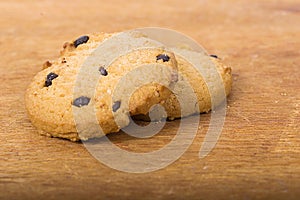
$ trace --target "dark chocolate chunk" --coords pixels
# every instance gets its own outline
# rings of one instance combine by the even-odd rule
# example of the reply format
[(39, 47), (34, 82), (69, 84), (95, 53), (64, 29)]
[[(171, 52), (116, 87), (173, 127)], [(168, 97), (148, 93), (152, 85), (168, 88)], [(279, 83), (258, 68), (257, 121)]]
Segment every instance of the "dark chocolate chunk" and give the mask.
[(120, 108), (121, 102), (122, 101), (117, 101), (113, 104), (112, 108), (113, 112), (115, 112)]
[(88, 42), (89, 38), (89, 36), (82, 36), (80, 37), (73, 42), (73, 43), (75, 47), (75, 48), (80, 45)]
[(47, 79), (52, 81), (54, 79), (58, 77), (58, 75), (52, 72), (47, 75)]
[(84, 96), (80, 96), (82, 97), (77, 98), (73, 101), (73, 105), (79, 107), (81, 107), (89, 104), (90, 100), (90, 98)]
[(211, 55), (210, 56), (210, 57), (217, 58), (218, 58), (218, 56), (213, 54)]
[(48, 79), (46, 79), (44, 86), (47, 87), (51, 86), (52, 85), (52, 81)]
[(162, 59), (164, 61), (162, 62), (166, 62), (169, 61), (170, 57), (166, 54), (160, 54), (156, 56), (157, 61), (158, 60)]
[(107, 70), (103, 67), (102, 66), (99, 68), (99, 72), (100, 70), (101, 75), (105, 76), (109, 75), (108, 74)]
[(52, 85), (52, 80), (58, 77), (58, 75), (52, 72), (48, 74), (45, 81), (45, 85), (43, 86), (48, 87), (51, 85)]

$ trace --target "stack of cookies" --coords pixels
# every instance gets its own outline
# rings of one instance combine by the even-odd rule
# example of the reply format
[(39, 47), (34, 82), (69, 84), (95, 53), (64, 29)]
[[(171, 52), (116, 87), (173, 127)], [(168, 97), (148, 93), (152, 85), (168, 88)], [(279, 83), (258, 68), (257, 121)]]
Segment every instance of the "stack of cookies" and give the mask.
[[(189, 59), (182, 55), (198, 56), (190, 49), (171, 49), (147, 39), (142, 35), (127, 35), (117, 38), (116, 34), (99, 33), (85, 35), (64, 44), (59, 58), (54, 61), (48, 61), (43, 65), (43, 69), (33, 79), (26, 92), (25, 101), (29, 118), (40, 134), (55, 137), (68, 139), (72, 141), (85, 140), (102, 136), (109, 133), (117, 132), (128, 125), (132, 116), (138, 116), (143, 120), (150, 120), (147, 116), (153, 105), (161, 105), (165, 110), (165, 114), (158, 117), (172, 120), (205, 112), (209, 112), (212, 108), (225, 100), (231, 89), (232, 76), (230, 67), (224, 66), (216, 55), (201, 55), (208, 60), (201, 65), (208, 77), (201, 74)], [(111, 59), (107, 58), (116, 53), (124, 41), (127, 41), (126, 54), (119, 54)], [(137, 43), (142, 44), (146, 48), (129, 48)], [(94, 131), (93, 126), (101, 127), (99, 131)], [(182, 50), (184, 54), (178, 54)], [(217, 72), (217, 76), (211, 74)], [(113, 42), (114, 37), (118, 39)], [(212, 100), (213, 95), (216, 99)], [(217, 84), (218, 80), (221, 84)]]

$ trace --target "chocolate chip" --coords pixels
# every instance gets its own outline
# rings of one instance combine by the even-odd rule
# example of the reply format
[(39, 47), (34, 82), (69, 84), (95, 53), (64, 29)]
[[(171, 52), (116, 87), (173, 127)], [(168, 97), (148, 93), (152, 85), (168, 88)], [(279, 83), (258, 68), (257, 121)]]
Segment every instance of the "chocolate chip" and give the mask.
[(121, 102), (122, 101), (116, 101), (113, 105), (112, 107), (113, 111), (114, 112), (115, 112), (120, 108)]
[(218, 58), (218, 56), (213, 54), (211, 55), (210, 56), (210, 57), (217, 58)]
[(46, 80), (44, 86), (46, 87), (50, 87), (48, 86), (52, 85), (52, 81), (47, 79)]
[(61, 62), (62, 63), (67, 63), (66, 58), (63, 58)]
[(101, 75), (105, 76), (109, 75), (108, 74), (107, 70), (103, 67), (102, 66), (99, 68), (99, 72), (100, 70)]
[(48, 74), (45, 81), (45, 85), (43, 86), (48, 87), (51, 85), (52, 85), (52, 80), (53, 80), (58, 77), (58, 75), (52, 72)]
[(52, 72), (47, 75), (47, 79), (51, 80), (51, 81), (56, 78), (58, 77), (58, 75)]
[(170, 57), (166, 54), (160, 54), (156, 56), (157, 61), (158, 60), (162, 59), (164, 61), (162, 62), (166, 62), (169, 61)]
[(84, 96), (80, 96), (82, 97), (77, 98), (73, 101), (73, 105), (79, 107), (81, 107), (89, 104), (90, 100), (90, 98)]
[(73, 43), (75, 47), (75, 48), (80, 45), (88, 42), (89, 38), (89, 36), (82, 36), (80, 37), (73, 42)]

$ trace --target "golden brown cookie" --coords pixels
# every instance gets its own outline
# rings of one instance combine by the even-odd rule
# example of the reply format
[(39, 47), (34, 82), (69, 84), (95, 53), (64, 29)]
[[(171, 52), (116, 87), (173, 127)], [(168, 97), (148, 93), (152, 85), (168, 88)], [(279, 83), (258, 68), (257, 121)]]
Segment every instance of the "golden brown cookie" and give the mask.
[[(118, 57), (108, 66), (103, 66), (96, 63), (97, 59), (83, 70), (83, 66), (85, 66), (88, 59), (94, 55), (97, 48), (114, 35), (102, 33), (83, 36), (71, 42), (65, 43), (60, 57), (54, 62), (46, 62), (43, 70), (36, 75), (33, 79), (27, 90), (25, 98), (26, 108), (33, 125), (37, 128), (40, 133), (44, 135), (69, 139), (73, 141), (81, 140), (86, 140), (90, 138), (99, 137), (105, 134), (118, 131), (129, 123), (129, 113), (133, 115), (139, 114), (147, 112), (147, 108), (154, 104), (160, 103), (169, 97), (170, 93), (163, 85), (155, 83), (150, 83), (138, 88), (133, 94), (130, 101), (130, 105), (126, 105), (126, 101), (122, 99), (132, 91), (131, 87), (123, 87), (121, 93), (114, 94), (115, 87), (122, 84), (138, 86), (134, 84), (141, 82), (146, 75), (150, 79), (158, 79), (166, 85), (170, 85), (177, 81), (176, 75), (177, 63), (174, 54), (156, 45), (148, 45), (149, 48), (135, 49), (125, 54)], [(90, 75), (91, 79), (96, 79), (95, 88), (86, 86), (82, 88), (78, 87), (88, 83)], [(102, 129), (103, 133), (94, 132), (87, 130), (99, 124)], [(134, 43), (139, 36), (135, 36), (127, 39)], [(97, 124), (90, 114), (94, 109)], [(146, 74), (138, 68), (142, 66), (148, 71)], [(78, 124), (86, 126), (78, 131)], [(119, 48), (116, 43), (114, 48)], [(101, 77), (98, 81), (95, 77)], [(131, 71), (136, 71), (130, 75)], [(118, 125), (114, 120), (117, 119)], [(115, 95), (115, 99), (111, 98)]]
[[(213, 105), (217, 106), (224, 101), (231, 91), (232, 79), (231, 68), (224, 65), (218, 57), (214, 55), (210, 56), (205, 54), (201, 54), (185, 49), (173, 49), (180, 54), (174, 53), (178, 64), (178, 73), (179, 79), (176, 83), (176, 88), (167, 100), (160, 103), (164, 107), (165, 111), (157, 109), (152, 109), (152, 116), (155, 116), (150, 120), (159, 120), (166, 117), (170, 120), (175, 120), (173, 119), (189, 116), (198, 113), (208, 113), (212, 108), (212, 100), (214, 101)], [(189, 60), (201, 59), (201, 73), (197, 69)], [(141, 115), (135, 116), (136, 119), (150, 121), (149, 112), (145, 115)], [(184, 55), (180, 55), (181, 52)], [(210, 96), (214, 94), (214, 97)]]

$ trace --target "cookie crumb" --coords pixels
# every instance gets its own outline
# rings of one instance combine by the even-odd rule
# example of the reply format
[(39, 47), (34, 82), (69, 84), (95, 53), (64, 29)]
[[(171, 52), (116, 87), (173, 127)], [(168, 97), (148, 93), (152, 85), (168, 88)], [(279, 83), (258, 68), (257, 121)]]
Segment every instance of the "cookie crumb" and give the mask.
[(171, 59), (170, 58), (167, 54), (160, 54), (156, 56), (156, 59), (157, 61), (161, 59), (164, 61), (162, 62), (167, 62)]
[(43, 86), (48, 87), (52, 85), (52, 80), (53, 80), (58, 77), (58, 75), (52, 72), (50, 72), (47, 76), (45, 81), (45, 85)]
[(89, 104), (90, 100), (90, 98), (88, 97), (82, 96), (77, 98), (73, 101), (73, 105), (77, 107), (81, 107)]
[(280, 95), (283, 96), (287, 96), (287, 93), (285, 92), (281, 92)]
[(83, 36), (82, 36), (75, 40), (73, 43), (76, 49), (79, 45), (80, 45), (88, 42), (89, 38), (89, 36), (85, 36), (87, 35)]
[(99, 68), (99, 72), (100, 70), (101, 75), (105, 76), (109, 75), (108, 74), (107, 70), (103, 67), (102, 66)]
[(75, 50), (74, 44), (69, 42), (65, 42), (63, 45), (63, 49), (60, 51), (60, 55), (64, 55), (65, 53), (73, 50), (74, 48)]
[(46, 61), (43, 65), (43, 69), (45, 69), (52, 66), (52, 63), (50, 61)]
[(69, 42), (65, 42), (63, 45), (63, 49), (66, 49), (69, 45), (70, 47), (70, 43)]
[(113, 105), (112, 107), (113, 111), (114, 112), (115, 112), (120, 108), (121, 102), (122, 101), (116, 101)]

